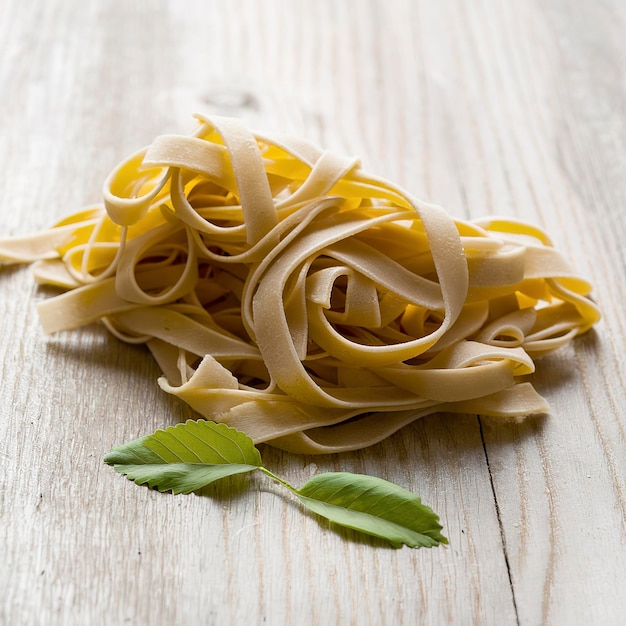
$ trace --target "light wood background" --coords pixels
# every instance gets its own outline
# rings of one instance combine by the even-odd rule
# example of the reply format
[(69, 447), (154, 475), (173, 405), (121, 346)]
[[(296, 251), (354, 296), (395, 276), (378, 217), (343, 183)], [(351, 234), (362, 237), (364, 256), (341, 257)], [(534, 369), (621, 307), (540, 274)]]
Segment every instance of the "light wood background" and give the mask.
[(204, 496), (170, 496), (134, 486), (102, 464), (102, 456), (114, 446), (192, 414), (156, 387), (157, 368), (146, 351), (112, 340), (100, 326), (46, 338), (40, 327), (34, 304), (50, 294), (36, 287), (27, 268), (0, 269), (0, 623), (53, 625), (370, 624), (619, 625), (626, 621), (626, 400), (625, 396), (626, 84), (626, 4), (621, 0), (473, 0), (158, 1), (0, 0), (0, 236), (31, 233), (98, 199), (103, 179), (120, 159), (165, 132), (188, 132), (194, 111), (240, 116), (254, 128), (295, 133), (342, 152), (361, 156), (365, 166), (466, 219), (494, 213), (523, 217), (544, 227), (581, 272), (592, 280), (604, 317), (597, 329), (540, 363), (533, 381), (554, 408), (550, 417), (513, 424), (472, 416), (433, 415), (367, 451), (331, 457), (299, 457), (264, 448), (265, 464), (298, 485), (319, 470), (341, 469), (379, 475), (415, 491), (441, 515), (450, 546), (431, 550), (395, 550), (323, 526), (260, 477), (256, 488), (229, 495), (228, 486)]

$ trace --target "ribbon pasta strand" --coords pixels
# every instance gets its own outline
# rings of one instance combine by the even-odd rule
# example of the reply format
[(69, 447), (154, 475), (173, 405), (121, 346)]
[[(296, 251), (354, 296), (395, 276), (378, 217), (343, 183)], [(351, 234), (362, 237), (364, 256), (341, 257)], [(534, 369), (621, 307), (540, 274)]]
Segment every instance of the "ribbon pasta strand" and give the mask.
[(546, 403), (522, 377), (535, 371), (533, 359), (559, 348), (598, 322), (599, 310), (589, 297), (592, 285), (576, 274), (541, 229), (513, 219), (492, 217), (469, 222), (453, 219), (442, 208), (418, 200), (391, 183), (364, 172), (357, 160), (327, 152), (299, 138), (254, 134), (235, 119), (196, 116), (200, 126), (192, 136), (164, 135), (118, 164), (105, 181), (103, 204), (72, 214), (47, 231), (32, 236), (0, 240), (0, 263), (32, 263), (36, 281), (60, 287), (67, 292), (38, 304), (45, 332), (67, 331), (98, 320), (123, 341), (146, 344), (164, 373), (158, 384), (205, 416), (243, 430), (255, 440), (296, 452), (323, 453), (352, 450), (372, 445), (418, 418), (438, 411), (519, 417), (549, 411)]

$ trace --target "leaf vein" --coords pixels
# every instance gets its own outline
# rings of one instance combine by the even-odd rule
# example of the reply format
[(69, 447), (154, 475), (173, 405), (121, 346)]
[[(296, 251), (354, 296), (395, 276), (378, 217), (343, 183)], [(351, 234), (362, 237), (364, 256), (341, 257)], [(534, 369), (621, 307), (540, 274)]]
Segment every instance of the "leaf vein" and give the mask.
[[(183, 447), (192, 455), (196, 457), (201, 464), (203, 459), (196, 453), (181, 439), (176, 435), (172, 435), (178, 442)], [(175, 452), (165, 443), (161, 442), (170, 452), (180, 460), (180, 462), (185, 462), (185, 459)]]
[[(371, 491), (376, 490), (376, 486), (373, 486), (357, 494), (353, 501), (349, 504), (343, 505), (347, 509), (359, 511), (360, 512), (364, 512), (357, 509), (352, 509), (353, 505), (357, 503), (361, 499), (367, 496)], [(374, 501), (374, 506), (376, 503)]]
[(384, 495), (379, 499), (372, 502), (369, 507), (368, 507), (361, 512), (365, 513), (370, 514), (369, 511), (373, 508), (378, 506), (387, 499), (393, 496), (395, 494), (389, 493), (388, 493)]
[[(219, 457), (227, 464), (231, 461), (223, 455), (215, 446), (204, 440), (199, 436), (190, 430), (185, 431), (190, 437), (194, 437), (198, 442), (205, 445), (209, 448)], [(200, 462), (204, 462), (201, 456), (194, 452)], [(213, 431), (214, 433), (217, 431)]]
[(219, 430), (216, 429), (214, 432), (227, 441), (232, 443), (237, 448), (241, 455), (242, 460), (245, 460), (246, 456), (244, 451), (236, 440), (229, 436)]

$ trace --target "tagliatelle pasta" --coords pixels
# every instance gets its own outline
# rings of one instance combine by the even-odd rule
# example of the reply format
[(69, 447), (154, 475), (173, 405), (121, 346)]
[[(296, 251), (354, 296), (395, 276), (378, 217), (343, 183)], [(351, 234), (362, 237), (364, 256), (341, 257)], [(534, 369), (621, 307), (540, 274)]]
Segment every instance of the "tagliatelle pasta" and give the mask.
[(522, 377), (535, 371), (533, 359), (561, 347), (600, 319), (596, 305), (588, 298), (591, 286), (575, 273), (543, 232), (528, 224), (501, 217), (462, 222), (451, 217), (440, 207), (419, 201), (391, 183), (364, 172), (357, 159), (345, 158), (296, 138), (254, 134), (234, 119), (198, 116), (199, 128), (192, 136), (165, 135), (123, 161), (105, 181), (104, 204), (71, 215), (44, 234), (0, 241), (0, 262), (32, 262), (37, 281), (62, 287), (65, 293), (42, 302), (38, 307), (45, 332), (68, 330), (101, 320), (118, 339), (147, 345), (164, 373), (158, 384), (209, 419), (227, 423), (259, 441), (297, 452), (322, 453), (356, 449), (376, 443), (419, 417), (438, 411), (518, 417), (549, 410), (546, 403)]

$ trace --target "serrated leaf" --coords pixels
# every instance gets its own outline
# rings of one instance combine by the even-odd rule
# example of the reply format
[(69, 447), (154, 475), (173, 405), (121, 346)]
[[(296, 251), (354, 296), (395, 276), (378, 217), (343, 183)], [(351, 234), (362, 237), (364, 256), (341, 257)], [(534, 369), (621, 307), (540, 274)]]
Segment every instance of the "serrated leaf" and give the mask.
[(189, 420), (185, 423), (159, 430), (151, 435), (145, 436), (113, 449), (103, 460), (113, 468), (138, 484), (146, 484), (152, 488), (175, 493), (189, 493), (227, 476), (253, 471), (261, 466), (261, 457), (252, 440), (245, 434), (225, 425), (203, 420)]
[(375, 477), (344, 472), (332, 472), (318, 475), (309, 481), (300, 489), (294, 492), (307, 507), (336, 524), (387, 540), (394, 546), (399, 547), (403, 544), (413, 547), (433, 547), (449, 541), (441, 534), (442, 527), (439, 523), (439, 517), (413, 493), (385, 480)]

